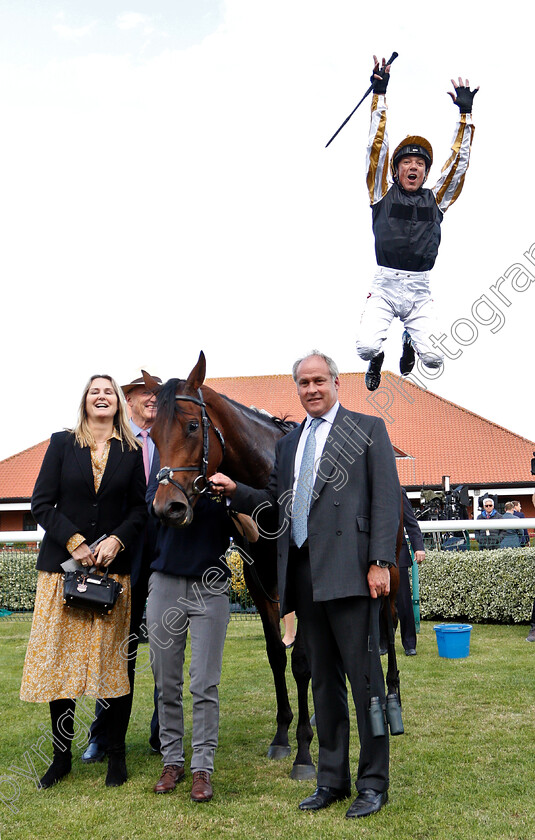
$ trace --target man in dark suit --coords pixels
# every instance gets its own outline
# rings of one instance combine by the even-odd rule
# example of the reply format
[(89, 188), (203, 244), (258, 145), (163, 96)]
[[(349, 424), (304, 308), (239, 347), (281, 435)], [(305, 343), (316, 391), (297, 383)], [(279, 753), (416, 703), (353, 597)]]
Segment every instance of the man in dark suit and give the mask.
[(416, 655), (416, 631), (409, 577), (409, 570), (412, 566), (412, 559), (407, 539), (410, 543), (416, 563), (421, 563), (425, 557), (424, 543), (421, 531), (410, 501), (404, 488), (402, 488), (403, 516), (404, 535), (398, 560), (399, 574), (400, 579), (397, 597), (397, 606), (400, 623), (402, 644), (407, 656)]
[[(501, 530), (480, 529), (475, 531), (475, 538), (478, 543), (479, 550), (489, 549), (490, 550), (499, 548), (503, 533)], [(477, 520), (488, 519), (501, 519), (502, 515), (495, 509), (495, 504), (494, 499), (486, 495), (479, 501), (483, 508), (483, 512), (477, 516)]]
[[(522, 511), (521, 505), (520, 501), (512, 501), (513, 507), (513, 515), (519, 518), (525, 518), (525, 515)], [(529, 535), (527, 529), (523, 529), (521, 541), (521, 546), (530, 546), (530, 542)]]
[[(131, 549), (131, 616), (128, 655), (128, 670), (131, 688), (127, 713), (130, 718), (133, 698), (136, 656), (144, 610), (148, 592), (148, 582), (150, 574), (150, 566), (153, 560), (157, 534), (157, 521), (150, 516), (142, 533)], [(147, 483), (154, 477), (158, 468), (158, 459), (154, 458), (155, 446), (150, 437), (150, 429), (156, 415), (156, 395), (146, 387), (142, 376), (125, 385), (121, 386), (130, 410), (130, 423), (132, 430), (142, 447), (146, 479)], [(91, 727), (89, 744), (82, 756), (82, 762), (89, 763), (103, 760), (107, 749), (106, 708), (97, 700), (95, 719)], [(157, 701), (156, 696), (149, 743), (153, 752), (159, 753), (160, 747), (158, 725)], [(155, 377), (156, 381), (161, 383), (160, 379)]]
[(395, 547), (400, 511), (400, 490), (392, 447), (383, 420), (347, 410), (338, 403), (339, 375), (334, 361), (317, 350), (294, 364), (293, 376), (301, 403), (308, 415), (303, 423), (277, 443), (275, 466), (265, 489), (257, 490), (235, 482), (220, 472), (211, 477), (217, 491), (233, 499), (235, 509), (254, 515), (261, 530), (263, 509), (278, 507), (278, 577), (281, 616), (295, 609), (299, 620), (310, 665), (319, 749), (317, 790), (298, 805), (303, 810), (319, 810), (350, 796), (351, 784), (349, 761), (349, 716), (345, 675), (350, 682), (356, 708), (360, 742), (360, 758), (356, 785), (359, 794), (347, 813), (347, 817), (361, 817), (377, 812), (387, 800), (389, 781), (389, 750), (388, 733), (373, 738), (369, 710), (371, 695), (385, 703), (384, 681), (379, 654), (379, 597), (389, 593), (390, 583), (389, 566), (395, 565)]

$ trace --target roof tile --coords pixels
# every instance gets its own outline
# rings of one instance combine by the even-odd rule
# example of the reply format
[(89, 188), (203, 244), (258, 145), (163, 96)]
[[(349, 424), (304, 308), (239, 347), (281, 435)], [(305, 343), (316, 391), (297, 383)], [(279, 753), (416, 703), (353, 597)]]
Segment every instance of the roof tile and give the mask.
[[(474, 486), (533, 483), (530, 469), (535, 443), (504, 428), (391, 372), (385, 371), (379, 391), (371, 393), (366, 390), (363, 373), (340, 374), (340, 396), (342, 404), (352, 410), (383, 417), (394, 447), (408, 457), (396, 459), (401, 482), (407, 487), (440, 486), (444, 475), (449, 474), (452, 486), (463, 484)], [(299, 421), (303, 420), (304, 412), (298, 398), (295, 385), (290, 375), (277, 374), (252, 377), (215, 378), (206, 380), (206, 384), (242, 404), (263, 408), (276, 415)], [(0, 499), (29, 499), (48, 443), (44, 441), (0, 462)]]

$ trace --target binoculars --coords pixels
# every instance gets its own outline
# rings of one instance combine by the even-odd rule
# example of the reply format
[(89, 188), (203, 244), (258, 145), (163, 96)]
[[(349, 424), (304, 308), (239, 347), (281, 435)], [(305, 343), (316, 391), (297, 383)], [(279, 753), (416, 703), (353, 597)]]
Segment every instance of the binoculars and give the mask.
[(390, 692), (386, 698), (386, 708), (382, 703), (378, 696), (371, 697), (369, 710), (372, 732), (373, 737), (380, 737), (386, 735), (386, 723), (390, 728), (391, 736), (403, 734), (404, 730), (401, 713), (401, 704), (397, 692)]

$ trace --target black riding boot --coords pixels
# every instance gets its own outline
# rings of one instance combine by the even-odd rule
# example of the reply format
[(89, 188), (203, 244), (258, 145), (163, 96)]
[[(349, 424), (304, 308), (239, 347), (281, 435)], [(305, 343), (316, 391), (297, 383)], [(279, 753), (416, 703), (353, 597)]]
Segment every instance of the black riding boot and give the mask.
[(105, 783), (108, 787), (122, 786), (128, 779), (125, 757), (125, 739), (131, 701), (128, 694), (123, 697), (113, 698), (106, 701), (109, 703), (108, 716), (108, 765)]
[(72, 760), (71, 748), (74, 729), (75, 700), (63, 699), (49, 702), (52, 726), (53, 742), (53, 761), (49, 768), (39, 782), (39, 789), (45, 789), (49, 788), (58, 782), (70, 772)]
[(379, 387), (381, 380), (381, 369), (384, 359), (384, 352), (381, 352), (372, 359), (369, 363), (368, 369), (365, 375), (365, 383), (368, 390), (373, 391)]
[(413, 369), (415, 362), (415, 352), (411, 337), (407, 330), (404, 330), (402, 338), (402, 355), (399, 362), (400, 368), (400, 373), (403, 375), (408, 375)]

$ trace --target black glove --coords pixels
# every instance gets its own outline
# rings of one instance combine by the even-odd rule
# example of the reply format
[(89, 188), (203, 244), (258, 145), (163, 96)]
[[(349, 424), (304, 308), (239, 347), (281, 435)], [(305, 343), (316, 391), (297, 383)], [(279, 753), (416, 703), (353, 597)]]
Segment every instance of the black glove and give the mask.
[[(383, 95), (387, 93), (386, 92), (390, 76), (390, 73), (385, 71), (385, 67), (379, 68), (372, 73), (370, 80), (373, 86), (373, 94)], [(382, 77), (379, 79), (375, 78), (374, 74), (380, 75)]]
[(466, 113), (471, 113), (472, 109), (473, 99), (478, 91), (478, 87), (472, 91), (467, 87), (463, 86), (458, 86), (456, 89), (456, 97), (454, 102), (459, 108), (461, 114)]

